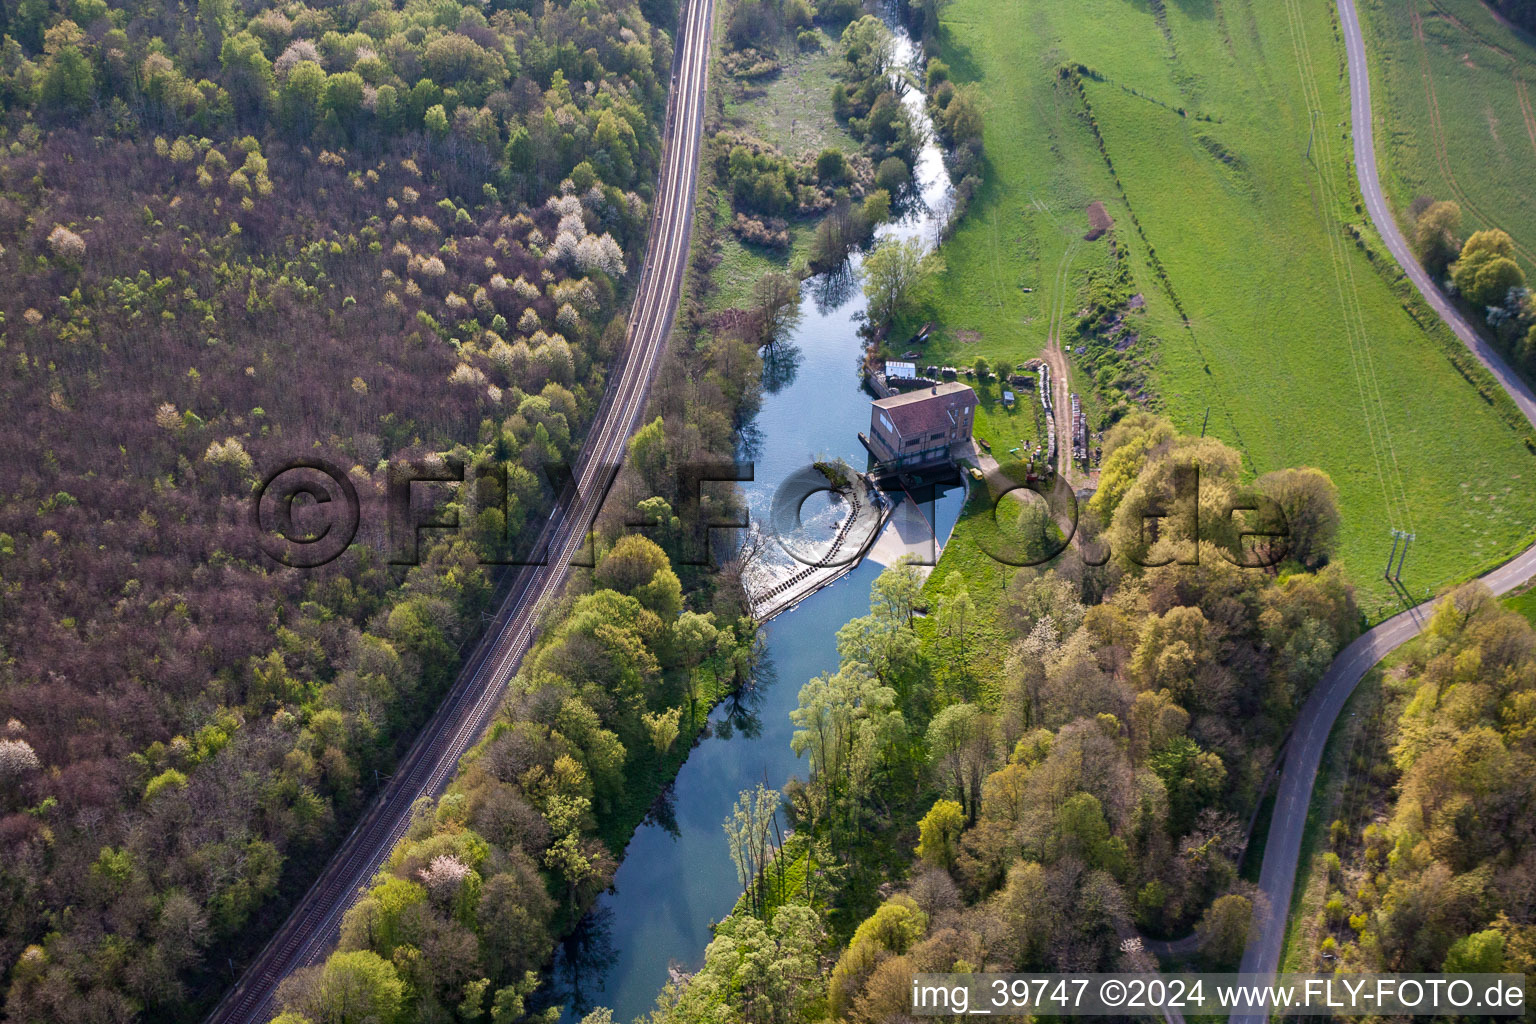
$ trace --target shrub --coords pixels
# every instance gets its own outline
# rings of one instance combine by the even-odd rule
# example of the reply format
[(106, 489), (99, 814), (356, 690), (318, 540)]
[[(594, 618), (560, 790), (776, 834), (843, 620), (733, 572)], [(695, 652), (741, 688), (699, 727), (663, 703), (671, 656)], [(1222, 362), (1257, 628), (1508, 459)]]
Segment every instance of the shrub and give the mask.
[(766, 221), (748, 217), (738, 212), (732, 225), (732, 231), (745, 242), (773, 248), (787, 248), (791, 242), (786, 223), (782, 220), (771, 218)]
[(840, 24), (852, 21), (863, 12), (859, 0), (820, 0), (817, 6), (817, 20), (831, 24)]
[(826, 148), (818, 155), (815, 166), (817, 180), (823, 184), (837, 184), (847, 181), (849, 174), (848, 162), (845, 156), (840, 150), (833, 148)]
[(886, 222), (890, 218), (891, 198), (890, 193), (883, 188), (874, 190), (867, 195), (862, 203), (861, 212), (863, 221), (872, 226)]

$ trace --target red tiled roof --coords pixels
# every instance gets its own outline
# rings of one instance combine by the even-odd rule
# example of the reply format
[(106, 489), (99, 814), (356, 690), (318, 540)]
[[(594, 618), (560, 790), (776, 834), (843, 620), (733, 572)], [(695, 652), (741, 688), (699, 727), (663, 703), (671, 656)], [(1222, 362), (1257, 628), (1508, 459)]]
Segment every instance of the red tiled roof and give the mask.
[[(953, 426), (967, 421), (959, 419), (959, 409), (978, 404), (974, 391), (969, 385), (957, 382), (951, 382), (874, 401), (874, 407), (885, 412), (904, 439), (949, 430)], [(952, 420), (950, 414), (953, 410), (957, 418)]]

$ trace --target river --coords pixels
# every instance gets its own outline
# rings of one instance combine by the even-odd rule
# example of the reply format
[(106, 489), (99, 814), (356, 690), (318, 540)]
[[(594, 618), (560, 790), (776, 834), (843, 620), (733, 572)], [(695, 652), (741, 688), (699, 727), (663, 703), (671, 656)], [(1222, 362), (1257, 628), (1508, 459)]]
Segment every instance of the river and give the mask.
[[(731, 911), (741, 890), (721, 826), (742, 791), (762, 782), (777, 789), (804, 768), (791, 749), (791, 715), (802, 684), (817, 674), (837, 670), (836, 631), (843, 623), (868, 611), (869, 586), (883, 567), (868, 561), (763, 627), (764, 657), (747, 691), (719, 706), (660, 807), (634, 834), (612, 886), (557, 954), (552, 983), (564, 995), (565, 1021), (577, 1021), (594, 1006), (611, 1007), (616, 1021), (629, 1022), (651, 1010), (672, 966), (689, 972), (700, 966), (713, 924)], [(766, 356), (764, 402), (742, 437), (742, 456), (755, 464), (755, 482), (742, 485), (753, 522), (766, 522), (775, 488), (814, 459), (839, 458), (860, 469), (868, 459), (856, 435), (869, 426), (869, 397), (859, 379), (862, 340), (856, 332), (866, 303), (857, 283), (857, 254), (846, 272), (809, 278), (802, 287), (804, 317), (792, 336)], [(879, 239), (920, 237), (932, 246), (949, 205), (951, 186), (918, 89), (908, 89), (903, 100), (927, 138), (913, 172), (917, 190), (897, 207), (903, 216), (878, 230)], [(948, 537), (964, 497), (956, 487), (923, 507), (939, 538)], [(894, 33), (896, 65), (922, 75), (921, 50), (888, 10), (883, 17)], [(803, 511), (808, 530), (830, 532), (843, 507), (813, 498)], [(780, 552), (768, 562), (769, 571), (787, 574), (798, 566)]]

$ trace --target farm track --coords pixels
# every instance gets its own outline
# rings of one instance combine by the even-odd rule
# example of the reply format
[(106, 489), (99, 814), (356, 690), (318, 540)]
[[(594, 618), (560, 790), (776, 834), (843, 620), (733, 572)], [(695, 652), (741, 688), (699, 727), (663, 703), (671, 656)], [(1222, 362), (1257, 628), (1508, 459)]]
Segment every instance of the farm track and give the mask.
[(1072, 425), (1070, 407), (1070, 366), (1061, 342), (1061, 330), (1069, 302), (1066, 292), (1071, 279), (1071, 263), (1081, 245), (1081, 239), (1074, 235), (1069, 241), (1056, 270), (1051, 297), (1047, 346), (1042, 355), (1051, 368), (1052, 387), (1058, 393), (1052, 397), (1052, 414), (1056, 422), (1058, 475), (1070, 485), (1074, 474), (1071, 450)]
[(277, 986), (292, 970), (318, 963), (339, 939), (340, 920), (406, 832), (416, 799), (442, 795), (460, 761), (495, 716), (505, 689), (531, 643), (541, 608), (563, 586), (571, 563), (586, 544), (587, 534), (641, 414), (675, 314), (688, 255), (703, 118), (713, 0), (688, 0), (680, 14), (678, 44), (668, 105), (658, 192), (622, 360), (589, 431), (573, 482), (541, 531), (537, 550), (550, 552), (545, 565), (519, 567), (497, 617), (442, 704), (427, 723), (389, 781), (302, 900), (208, 1017), (209, 1024), (259, 1024), (273, 1017)]
[[(1276, 800), (1260, 872), (1259, 886), (1267, 911), (1255, 921), (1239, 968), (1243, 973), (1272, 974), (1278, 970), (1314, 785), (1331, 730), (1356, 686), (1383, 657), (1418, 634), (1431, 617), (1433, 600), (1408, 608), (1360, 635), (1336, 657), (1310, 694), (1298, 714), (1282, 766)], [(1390, 254), (1431, 308), (1508, 393), (1527, 420), (1536, 426), (1536, 396), (1440, 291), (1412, 255), (1383, 195), (1376, 164), (1369, 78), (1363, 39), (1353, 0), (1336, 0), (1348, 58), (1355, 165), (1365, 209)], [(1478, 579), (1495, 594), (1510, 593), (1536, 576), (1536, 547), (1531, 547)], [(1233, 1013), (1230, 1019), (1239, 1024), (1262, 1024), (1267, 1018), (1263, 1013)]]
[[(1452, 169), (1427, 47), (1422, 18), (1416, 9), (1409, 12), (1415, 40), (1418, 46), (1430, 117), (1431, 133), (1437, 164), (1456, 201), (1486, 224), (1497, 226), (1497, 220), (1486, 213), (1466, 192)], [(1511, 73), (1517, 100), (1532, 146), (1536, 150), (1536, 117), (1531, 110), (1525, 84), (1518, 74), (1518, 61), (1513, 53), (1480, 35), (1435, 0), (1428, 0), (1438, 14), (1479, 45), (1512, 62)], [(1512, 237), (1514, 249), (1526, 262), (1528, 266), (1536, 267), (1536, 253)]]
[(1528, 85), (1524, 79), (1516, 76), (1515, 80), (1516, 94), (1526, 131), (1534, 153), (1536, 153), (1536, 111), (1533, 111)]

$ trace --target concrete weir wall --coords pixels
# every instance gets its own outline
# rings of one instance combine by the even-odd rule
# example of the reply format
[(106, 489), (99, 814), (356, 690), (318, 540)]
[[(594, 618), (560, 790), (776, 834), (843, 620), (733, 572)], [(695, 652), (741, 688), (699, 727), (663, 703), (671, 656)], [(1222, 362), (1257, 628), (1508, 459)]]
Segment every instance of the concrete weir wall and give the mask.
[(849, 572), (859, 564), (885, 528), (894, 507), (893, 501), (887, 497), (863, 474), (854, 478), (850, 495), (845, 495), (851, 507), (839, 526), (831, 544), (814, 564), (804, 564), (788, 577), (773, 582), (762, 589), (749, 592), (753, 616), (760, 623), (768, 621)]

